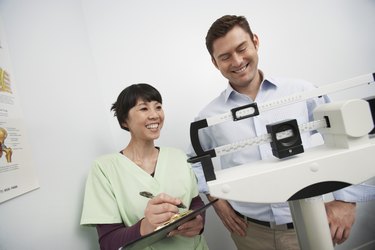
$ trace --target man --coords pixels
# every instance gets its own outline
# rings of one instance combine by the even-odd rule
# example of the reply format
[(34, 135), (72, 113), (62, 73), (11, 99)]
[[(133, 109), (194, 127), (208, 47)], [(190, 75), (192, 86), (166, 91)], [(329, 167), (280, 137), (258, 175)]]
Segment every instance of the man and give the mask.
[[(226, 15), (215, 21), (210, 28), (206, 37), (206, 45), (214, 65), (229, 82), (227, 89), (211, 102), (199, 113), (197, 120), (203, 119), (228, 112), (232, 108), (255, 102), (261, 103), (300, 92), (311, 90), (315, 87), (307, 81), (270, 78), (258, 69), (258, 58), (259, 40), (256, 34), (253, 34), (245, 17)], [(289, 208), (287, 203), (275, 204), (259, 204), (220, 200), (213, 205), (216, 212), (231, 235), (238, 249), (299, 249), (298, 240), (294, 228)], [(265, 112), (258, 116), (231, 123), (223, 123), (203, 129), (200, 133), (200, 140), (204, 150), (210, 149), (233, 142), (253, 137), (267, 133), (265, 125), (278, 121), (290, 118), (297, 119), (299, 125), (313, 119), (312, 112), (317, 105), (327, 102), (327, 97), (317, 98)], [(333, 193), (335, 200), (325, 204), (333, 243), (340, 244), (348, 238), (355, 219), (355, 202), (365, 200), (361, 191), (356, 185)], [(266, 144), (225, 155), (220, 158), (221, 168), (228, 168), (272, 157), (271, 147)], [(215, 199), (209, 195), (200, 164), (194, 164), (194, 168), (200, 184), (200, 191), (206, 193), (208, 200)], [(301, 134), (304, 148), (308, 148), (312, 143), (312, 134)], [(191, 149), (189, 156), (195, 155)], [(249, 192), (256, 192), (256, 190), (249, 190)], [(271, 189), (273, 183), (269, 183)]]

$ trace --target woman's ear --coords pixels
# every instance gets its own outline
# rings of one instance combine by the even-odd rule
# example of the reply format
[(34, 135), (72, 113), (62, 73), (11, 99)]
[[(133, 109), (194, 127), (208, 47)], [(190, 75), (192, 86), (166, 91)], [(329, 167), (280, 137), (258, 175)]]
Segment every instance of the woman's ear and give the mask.
[(127, 123), (126, 122), (122, 122), (124, 123), (121, 123), (121, 126), (128, 129)]

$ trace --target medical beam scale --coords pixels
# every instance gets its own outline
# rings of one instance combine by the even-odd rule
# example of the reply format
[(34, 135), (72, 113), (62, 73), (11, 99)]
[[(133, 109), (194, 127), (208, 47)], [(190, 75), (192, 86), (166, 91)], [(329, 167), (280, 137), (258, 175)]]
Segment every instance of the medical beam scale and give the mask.
[[(374, 97), (365, 100), (357, 99), (329, 103), (318, 106), (313, 112), (314, 121), (304, 124), (298, 124), (295, 119), (285, 120), (266, 125), (267, 134), (206, 150), (201, 147), (198, 130), (224, 122), (237, 121), (260, 115), (269, 110), (366, 84), (372, 84), (375, 79), (375, 72), (321, 87), (311, 91), (300, 93), (261, 104), (253, 103), (233, 109), (229, 112), (191, 123), (190, 132), (191, 142), (197, 156), (190, 158), (188, 162), (195, 163), (200, 162), (205, 175), (210, 195), (219, 198), (244, 202), (265, 203), (289, 202), (301, 249), (333, 249), (332, 243), (323, 201), (321, 195), (335, 191), (351, 185), (362, 183), (375, 176), (375, 169), (373, 165), (373, 155), (375, 155), (375, 136), (369, 134), (374, 132)], [(259, 144), (270, 143), (274, 159), (259, 161), (221, 170), (215, 172), (213, 165), (212, 158), (245, 149)], [(301, 134), (315, 129), (323, 136), (324, 144), (305, 150), (302, 143)], [(277, 188), (273, 189), (268, 188), (270, 183)]]

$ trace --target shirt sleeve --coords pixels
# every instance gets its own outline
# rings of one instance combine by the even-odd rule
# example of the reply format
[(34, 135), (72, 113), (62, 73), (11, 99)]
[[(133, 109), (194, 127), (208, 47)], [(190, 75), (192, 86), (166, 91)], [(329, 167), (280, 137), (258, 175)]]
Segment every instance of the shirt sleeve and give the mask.
[(116, 198), (113, 193), (111, 184), (105, 175), (99, 163), (95, 162), (90, 172), (86, 182), (85, 193), (82, 212), (81, 221), (81, 225), (111, 224), (114, 223), (122, 223), (121, 216), (118, 209)]
[[(190, 205), (190, 209), (193, 210), (199, 209), (200, 207), (204, 206), (204, 202), (203, 201), (199, 195), (197, 195), (197, 196), (193, 198), (191, 203)], [(199, 234), (202, 234), (204, 230), (205, 220), (206, 214), (206, 210), (200, 214), (202, 216), (203, 220), (203, 227)]]
[(202, 163), (197, 163), (193, 165), (193, 172), (194, 170), (196, 177), (197, 175), (198, 183), (198, 188), (200, 193), (209, 194), (209, 191), (207, 183), (205, 177), (202, 165), (200, 164)]
[(108, 224), (100, 224), (96, 225), (97, 233), (98, 231), (100, 249), (105, 250), (118, 249), (123, 246), (127, 243), (135, 240), (141, 237), (140, 233), (140, 229), (141, 221), (130, 227), (125, 227), (124, 223)]
[[(196, 162), (198, 163), (192, 163), (191, 165), (194, 172), (198, 181), (198, 187), (199, 193), (201, 193), (208, 194), (209, 192), (206, 180), (204, 175), (204, 171), (201, 162)], [(210, 149), (214, 147), (214, 145), (210, 136), (209, 129), (210, 128), (206, 128), (199, 131), (199, 136), (201, 145), (204, 151), (205, 150)], [(196, 154), (192, 145), (193, 144), (190, 144), (187, 151), (187, 156), (190, 158), (196, 156)], [(199, 117), (195, 118), (195, 122), (196, 121), (201, 119), (202, 118)]]
[(339, 200), (347, 202), (365, 202), (373, 200), (375, 200), (375, 186), (366, 184), (360, 184), (358, 185), (353, 185), (343, 189), (333, 192), (333, 196), (335, 200)]

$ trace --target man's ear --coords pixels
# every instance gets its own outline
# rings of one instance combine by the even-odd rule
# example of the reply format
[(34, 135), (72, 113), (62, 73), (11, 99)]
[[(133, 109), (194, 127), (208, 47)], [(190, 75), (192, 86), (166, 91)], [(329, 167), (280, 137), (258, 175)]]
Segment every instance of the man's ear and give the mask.
[(218, 69), (218, 65), (217, 65), (216, 61), (212, 55), (211, 60), (212, 62), (217, 69)]
[(257, 35), (255, 34), (253, 34), (253, 43), (257, 51), (259, 48), (259, 39)]

